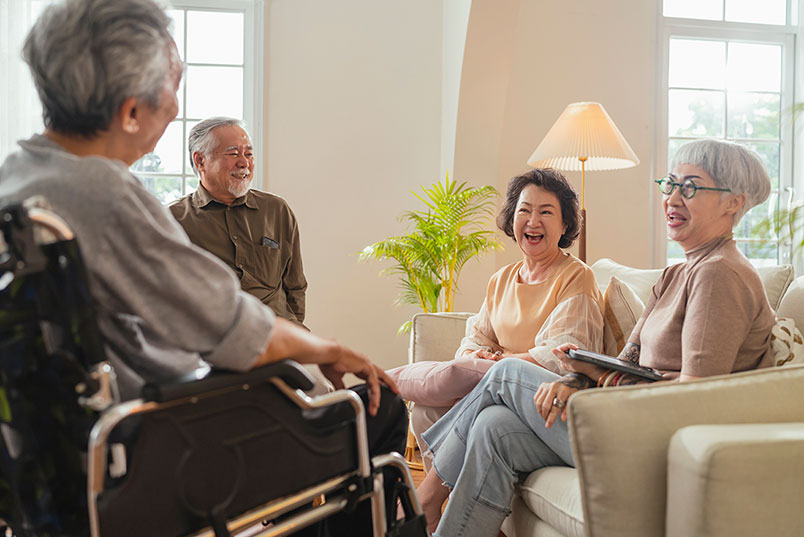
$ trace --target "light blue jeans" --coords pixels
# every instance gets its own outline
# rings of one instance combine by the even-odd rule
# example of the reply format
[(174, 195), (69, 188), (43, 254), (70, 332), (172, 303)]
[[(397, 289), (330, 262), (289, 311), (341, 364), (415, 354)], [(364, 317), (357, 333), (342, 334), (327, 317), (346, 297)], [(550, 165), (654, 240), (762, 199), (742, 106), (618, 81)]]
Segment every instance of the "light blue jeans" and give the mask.
[(434, 537), (496, 537), (504, 519), (509, 513), (516, 483), (530, 472), (546, 466), (574, 466), (566, 423), (558, 418), (550, 429), (545, 428), (544, 421), (536, 410), (533, 398), (541, 383), (555, 381), (560, 377), (538, 366), (520, 359), (508, 358), (497, 363), (487, 372), (478, 385), (422, 436), (433, 456), (433, 468), (446, 485), (453, 489)]

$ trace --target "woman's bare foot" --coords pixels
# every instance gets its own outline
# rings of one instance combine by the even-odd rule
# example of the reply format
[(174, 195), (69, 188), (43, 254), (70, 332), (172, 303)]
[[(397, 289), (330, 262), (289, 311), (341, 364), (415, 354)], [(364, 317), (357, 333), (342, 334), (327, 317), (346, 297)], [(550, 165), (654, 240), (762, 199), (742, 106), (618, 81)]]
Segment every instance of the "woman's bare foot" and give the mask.
[(450, 493), (450, 489), (444, 485), (435, 470), (431, 469), (427, 474), (417, 489), (417, 493), (427, 520), (427, 530), (431, 533), (435, 532), (441, 517), (443, 505)]

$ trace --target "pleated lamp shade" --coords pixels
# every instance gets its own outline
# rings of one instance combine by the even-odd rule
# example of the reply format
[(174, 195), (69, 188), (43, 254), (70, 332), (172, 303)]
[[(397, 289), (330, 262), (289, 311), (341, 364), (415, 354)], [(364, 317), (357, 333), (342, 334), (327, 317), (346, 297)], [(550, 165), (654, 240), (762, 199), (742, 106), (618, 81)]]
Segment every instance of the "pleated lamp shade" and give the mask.
[(639, 164), (639, 159), (602, 106), (594, 102), (579, 102), (569, 104), (559, 117), (527, 162), (532, 167), (549, 167), (566, 171), (581, 171), (585, 159), (585, 170), (610, 170), (628, 168)]

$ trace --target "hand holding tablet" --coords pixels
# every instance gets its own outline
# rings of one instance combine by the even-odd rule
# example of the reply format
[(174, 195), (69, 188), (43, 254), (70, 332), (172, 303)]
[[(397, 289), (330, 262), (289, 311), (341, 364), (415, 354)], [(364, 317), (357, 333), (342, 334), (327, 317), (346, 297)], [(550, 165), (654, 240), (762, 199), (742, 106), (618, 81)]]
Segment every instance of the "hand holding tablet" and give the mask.
[(663, 376), (659, 371), (610, 356), (588, 351), (570, 349), (567, 354), (570, 358), (593, 364), (607, 369), (619, 371), (633, 375), (646, 380), (652, 381), (663, 380)]

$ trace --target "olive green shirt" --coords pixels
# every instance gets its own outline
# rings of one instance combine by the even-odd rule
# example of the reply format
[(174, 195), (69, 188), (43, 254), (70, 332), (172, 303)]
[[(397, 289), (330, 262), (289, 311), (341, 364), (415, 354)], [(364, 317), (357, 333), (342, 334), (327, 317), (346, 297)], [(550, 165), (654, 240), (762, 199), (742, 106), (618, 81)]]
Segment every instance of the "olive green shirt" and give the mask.
[(307, 284), (303, 271), (298, 227), (295, 216), (285, 200), (276, 195), (252, 189), (229, 206), (215, 200), (200, 184), (196, 191), (172, 203), (168, 208), (184, 229), (192, 242), (215, 255), (232, 268), (239, 278), (242, 289), (268, 305), (280, 317), (302, 324), (305, 317), (305, 295)]

